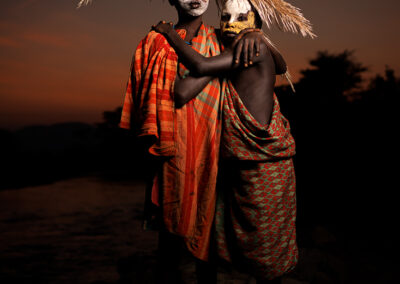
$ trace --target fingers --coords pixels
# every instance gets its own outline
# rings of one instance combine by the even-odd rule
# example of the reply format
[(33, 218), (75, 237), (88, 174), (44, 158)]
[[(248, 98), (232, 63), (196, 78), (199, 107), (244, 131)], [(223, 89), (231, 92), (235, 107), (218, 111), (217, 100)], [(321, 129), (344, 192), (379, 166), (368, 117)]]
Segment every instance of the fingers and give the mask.
[(240, 40), (236, 46), (234, 59), (234, 63), (237, 64), (239, 63), (240, 57), (242, 53), (243, 45), (243, 40), (241, 40), (241, 42)]
[(248, 67), (254, 63), (254, 57), (260, 55), (261, 42), (263, 39), (262, 34), (260, 37), (260, 31), (255, 29), (245, 29), (247, 30), (242, 30), (236, 38), (234, 42), (236, 45), (234, 57), (234, 61), (237, 65), (242, 57), (244, 67)]
[(256, 38), (255, 44), (256, 54), (257, 58), (260, 54), (260, 48), (261, 42), (260, 38)]
[(243, 50), (242, 55), (243, 53), (243, 61), (244, 67), (247, 67), (248, 65), (248, 55), (249, 45), (249, 41), (246, 39), (244, 39), (244, 43)]
[(235, 38), (232, 44), (233, 46), (237, 46), (236, 45), (242, 38), (244, 34), (243, 35), (241, 31)]
[(168, 27), (167, 29), (166, 25), (172, 27), (173, 27), (173, 22), (166, 23), (166, 21), (158, 21), (160, 22), (156, 25), (152, 25), (151, 29), (161, 33), (166, 30), (168, 30)]
[(241, 37), (247, 33), (248, 33), (248, 29), (244, 29), (240, 31), (238, 35), (240, 37)]
[(249, 65), (252, 65), (253, 63), (254, 48), (255, 42), (254, 40), (249, 40), (248, 47), (248, 61)]

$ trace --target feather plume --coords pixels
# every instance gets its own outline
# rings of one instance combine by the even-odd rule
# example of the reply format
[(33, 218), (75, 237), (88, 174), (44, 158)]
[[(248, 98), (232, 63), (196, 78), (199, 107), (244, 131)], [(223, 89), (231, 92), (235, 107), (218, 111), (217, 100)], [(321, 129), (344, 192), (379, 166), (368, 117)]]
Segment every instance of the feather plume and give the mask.
[(317, 36), (312, 32), (312, 27), (310, 22), (303, 15), (300, 9), (282, 0), (249, 0), (254, 7), (257, 11), (263, 21), (267, 24), (269, 29), (272, 24), (276, 24), (282, 31), (288, 32), (299, 33), (305, 37), (307, 35), (313, 38)]
[(82, 8), (80, 7), (85, 6), (92, 2), (92, 0), (82, 0), (78, 3), (77, 8), (77, 9)]
[(281, 75), (283, 78), (287, 80), (294, 94), (296, 92), (293, 84), (291, 78), (292, 80), (292, 77), (290, 73), (289, 74), (289, 70), (288, 70), (283, 74)]

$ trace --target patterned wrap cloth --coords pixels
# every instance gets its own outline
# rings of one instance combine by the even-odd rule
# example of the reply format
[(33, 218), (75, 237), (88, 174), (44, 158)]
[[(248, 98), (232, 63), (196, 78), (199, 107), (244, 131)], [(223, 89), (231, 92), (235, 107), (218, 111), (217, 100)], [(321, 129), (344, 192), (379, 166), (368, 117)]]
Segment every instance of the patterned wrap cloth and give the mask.
[(223, 125), (222, 144), (218, 183), (218, 191), (215, 226), (216, 230), (216, 248), (219, 256), (258, 277), (266, 279), (273, 279), (293, 269), (297, 263), (298, 257), (295, 226), (296, 212), (295, 177), (292, 158), (295, 153), (295, 143), (290, 131), (289, 121), (282, 115), (277, 98), (274, 93), (274, 107), (270, 123), (266, 125), (259, 124), (248, 111), (230, 81), (225, 80), (222, 87), (225, 91), (223, 104)]
[[(151, 31), (140, 43), (136, 51), (132, 65), (131, 76), (127, 88), (120, 126), (124, 128), (130, 128), (131, 124), (136, 128), (137, 136), (153, 136), (156, 142), (150, 147), (149, 152), (156, 156), (168, 157), (154, 180), (152, 192), (152, 203), (161, 206), (163, 226), (170, 232), (184, 237), (187, 248), (196, 257), (203, 260), (208, 260), (210, 237), (215, 211), (217, 171), (221, 130), (221, 120), (222, 108), (220, 92), (221, 88), (218, 78), (213, 80), (196, 97), (181, 108), (174, 108), (173, 92), (175, 78), (178, 71), (181, 76), (185, 76), (188, 72), (182, 64), (178, 64), (178, 59), (176, 54), (162, 35)], [(220, 52), (220, 47), (214, 28), (201, 24), (198, 34), (192, 41), (192, 46), (196, 51), (205, 56), (217, 56)], [(185, 31), (178, 31), (183, 39), (185, 35)]]

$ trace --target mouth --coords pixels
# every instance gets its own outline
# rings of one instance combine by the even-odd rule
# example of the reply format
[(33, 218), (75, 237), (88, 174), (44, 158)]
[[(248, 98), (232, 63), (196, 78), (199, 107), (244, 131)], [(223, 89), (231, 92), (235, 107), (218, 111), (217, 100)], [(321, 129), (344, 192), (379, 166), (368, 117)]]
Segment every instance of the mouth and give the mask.
[(223, 35), (230, 38), (238, 36), (237, 35), (237, 33), (231, 31), (227, 31), (223, 33)]
[(196, 1), (192, 1), (194, 2), (190, 2), (189, 5), (191, 9), (198, 9), (201, 5), (201, 3)]

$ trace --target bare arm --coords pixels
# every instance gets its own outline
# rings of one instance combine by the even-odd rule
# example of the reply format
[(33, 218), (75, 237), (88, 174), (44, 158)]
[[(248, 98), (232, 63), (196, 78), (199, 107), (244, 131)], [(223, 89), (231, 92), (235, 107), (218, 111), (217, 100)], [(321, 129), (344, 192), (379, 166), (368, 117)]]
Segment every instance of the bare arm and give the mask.
[(279, 75), (284, 74), (287, 70), (286, 62), (278, 50), (271, 43), (261, 32), (247, 32), (244, 30), (239, 34), (235, 48), (235, 54), (234, 58), (235, 62), (239, 62), (241, 57), (244, 66), (246, 67), (253, 64), (255, 59), (254, 54), (257, 58), (260, 54), (261, 42), (263, 42), (268, 48), (272, 56), (273, 60), (275, 64), (275, 74)]
[(157, 26), (153, 27), (156, 31), (162, 33), (176, 52), (181, 62), (196, 76), (220, 76), (222, 73), (238, 67), (240, 65), (233, 62), (233, 53), (230, 49), (226, 49), (223, 53), (217, 56), (209, 57), (205, 57), (197, 52), (185, 43), (175, 30), (173, 29), (171, 25), (160, 22)]
[(286, 63), (284, 59), (278, 50), (274, 47), (268, 46), (274, 61), (275, 65), (275, 72), (278, 76), (279, 75), (286, 73), (287, 69), (287, 67)]
[(175, 105), (178, 109), (184, 105), (200, 93), (213, 78), (212, 76), (196, 77), (189, 76), (182, 79), (176, 76), (174, 91), (174, 97)]
[[(203, 89), (213, 78), (212, 76), (196, 77), (189, 76), (181, 80), (178, 76), (175, 82), (174, 95), (175, 104), (177, 108), (181, 107), (200, 93)], [(275, 65), (270, 67), (276, 69), (276, 64), (272, 61), (274, 60), (274, 56), (271, 49), (264, 42), (260, 44), (260, 48), (258, 49), (259, 55), (252, 64), (256, 65), (260, 62), (268, 59), (269, 57), (270, 65)], [(275, 72), (272, 69), (271, 72)]]

